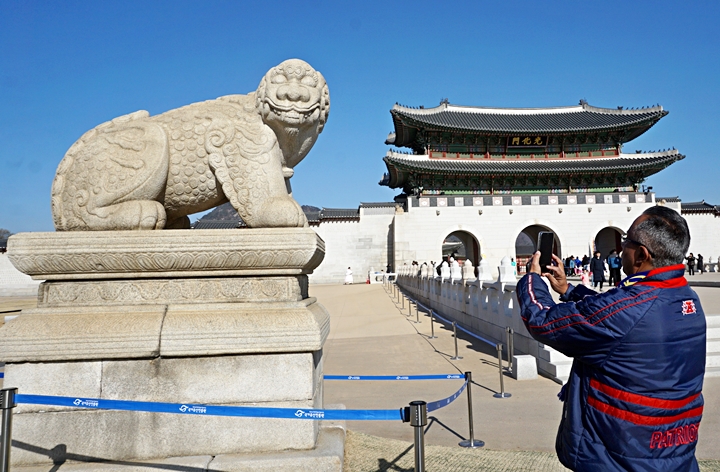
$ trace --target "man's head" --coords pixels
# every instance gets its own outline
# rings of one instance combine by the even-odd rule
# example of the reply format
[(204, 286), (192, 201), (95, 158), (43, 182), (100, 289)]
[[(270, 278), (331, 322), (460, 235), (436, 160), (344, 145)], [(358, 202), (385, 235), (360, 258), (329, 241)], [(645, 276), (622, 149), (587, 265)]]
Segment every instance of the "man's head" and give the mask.
[(649, 208), (633, 222), (627, 233), (627, 237), (623, 244), (622, 263), (624, 272), (629, 275), (648, 270), (682, 263), (689, 247), (690, 241), (690, 235), (686, 221), (680, 214), (669, 208), (662, 206), (655, 206)]
[(594, 255), (596, 258), (600, 258), (601, 257), (601, 253), (600, 251), (596, 251), (594, 254)]

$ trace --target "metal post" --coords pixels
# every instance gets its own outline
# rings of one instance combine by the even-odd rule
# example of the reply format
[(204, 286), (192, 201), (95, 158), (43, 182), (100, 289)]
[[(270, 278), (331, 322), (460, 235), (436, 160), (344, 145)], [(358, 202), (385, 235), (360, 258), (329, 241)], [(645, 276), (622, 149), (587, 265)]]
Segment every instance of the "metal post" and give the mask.
[(506, 398), (511, 397), (511, 393), (505, 393), (504, 388), (504, 382), (502, 360), (502, 344), (498, 343), (496, 346), (498, 355), (499, 372), (500, 380), (500, 392), (493, 395), (496, 398)]
[(12, 419), (13, 409), (16, 405), (15, 398), (18, 388), (0, 389), (0, 410), (2, 410), (2, 415), (0, 429), (0, 472), (8, 472), (10, 463), (11, 442), (12, 436)]
[(415, 323), (421, 323), (420, 319), (419, 318), (419, 307), (417, 303), (417, 301), (415, 306), (416, 308), (416, 319)]
[(409, 299), (408, 310), (408, 315), (406, 316), (410, 317), (412, 313), (412, 303)]
[(514, 353), (514, 330), (509, 327), (506, 328), (507, 336), (507, 340), (508, 352), (507, 356), (508, 360), (508, 364), (507, 371), (512, 372), (513, 361)]
[(410, 403), (410, 425), (414, 427), (414, 442), (415, 472), (425, 472), (424, 430), (424, 428), (427, 424), (427, 405), (425, 401), (414, 401)]
[(462, 359), (464, 358), (460, 356), (459, 357), (458, 352), (457, 331), (456, 322), (452, 322), (454, 336), (455, 340), (455, 356), (450, 358), (452, 360), (457, 360)]
[(459, 443), (459, 446), (463, 447), (472, 448), (482, 447), (486, 444), (482, 441), (474, 439), (474, 426), (472, 404), (471, 384), (472, 384), (472, 372), (465, 372), (465, 377), (467, 381), (467, 385), (466, 389), (468, 401), (468, 409), (469, 431), (469, 440), (464, 440)]
[(429, 312), (431, 320), (431, 337), (430, 335), (429, 339), (435, 339), (438, 337), (434, 335), (434, 313), (432, 309), (430, 309)]
[(405, 304), (405, 296), (403, 295), (399, 298), (401, 298), (402, 304), (402, 310), (404, 310)]

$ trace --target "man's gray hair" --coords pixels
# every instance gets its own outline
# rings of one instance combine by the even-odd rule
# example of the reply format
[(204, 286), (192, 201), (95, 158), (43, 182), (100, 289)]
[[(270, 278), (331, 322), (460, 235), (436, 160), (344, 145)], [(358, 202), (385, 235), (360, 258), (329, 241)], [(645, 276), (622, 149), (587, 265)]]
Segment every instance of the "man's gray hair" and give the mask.
[(655, 206), (647, 209), (642, 213), (648, 217), (635, 227), (630, 238), (636, 240), (647, 248), (653, 257), (652, 261), (655, 268), (683, 263), (690, 244), (690, 235), (686, 220), (676, 211), (670, 208), (662, 206)]

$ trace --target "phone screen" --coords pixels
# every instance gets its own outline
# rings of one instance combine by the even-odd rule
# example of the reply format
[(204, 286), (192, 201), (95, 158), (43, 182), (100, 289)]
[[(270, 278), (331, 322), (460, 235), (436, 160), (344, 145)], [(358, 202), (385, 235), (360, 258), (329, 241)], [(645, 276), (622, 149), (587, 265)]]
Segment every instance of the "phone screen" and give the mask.
[(539, 263), (541, 268), (541, 272), (547, 272), (547, 266), (552, 264), (552, 259), (554, 240), (554, 233), (550, 232), (540, 232), (538, 235), (538, 249), (541, 253), (540, 259)]

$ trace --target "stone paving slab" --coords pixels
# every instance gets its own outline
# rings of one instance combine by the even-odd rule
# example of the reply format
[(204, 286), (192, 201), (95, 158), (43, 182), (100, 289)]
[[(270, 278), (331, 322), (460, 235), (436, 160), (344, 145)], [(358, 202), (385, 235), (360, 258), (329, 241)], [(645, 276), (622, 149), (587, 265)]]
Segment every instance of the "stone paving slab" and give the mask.
[[(560, 472), (568, 470), (557, 459), (554, 453), (526, 451), (498, 451), (485, 448), (470, 449), (431, 445), (426, 447), (426, 469), (430, 471), (457, 472)], [(348, 431), (344, 467), (344, 472), (414, 472), (414, 447), (411, 442), (388, 439), (352, 431)], [(701, 472), (720, 472), (720, 461), (708, 460), (699, 463)]]

